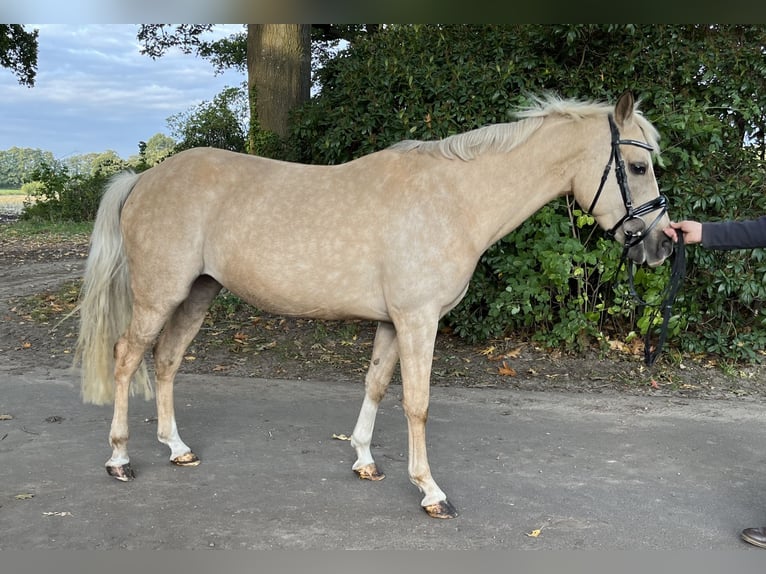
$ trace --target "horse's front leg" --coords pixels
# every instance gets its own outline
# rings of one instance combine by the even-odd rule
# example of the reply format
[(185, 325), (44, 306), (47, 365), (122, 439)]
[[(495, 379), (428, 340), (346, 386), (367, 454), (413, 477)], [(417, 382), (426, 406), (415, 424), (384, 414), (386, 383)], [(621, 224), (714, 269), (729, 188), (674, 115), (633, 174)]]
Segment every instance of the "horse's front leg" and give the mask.
[(438, 317), (428, 320), (421, 317), (414, 316), (401, 318), (396, 324), (402, 375), (403, 395), (403, 405), (408, 424), (409, 438), (409, 478), (425, 495), (420, 504), (430, 516), (436, 518), (453, 518), (457, 516), (457, 512), (432, 477), (427, 456), (425, 427), (427, 422), (430, 390), (430, 377), (436, 333), (438, 326)]
[(398, 352), (396, 342), (396, 331), (391, 323), (379, 323), (376, 333), (370, 365), (365, 379), (365, 397), (351, 439), (351, 444), (356, 449), (357, 459), (352, 467), (360, 478), (371, 480), (381, 480), (386, 476), (381, 473), (372, 456), (370, 447), (377, 413), (379, 405), (385, 394), (392, 376), (398, 357)]

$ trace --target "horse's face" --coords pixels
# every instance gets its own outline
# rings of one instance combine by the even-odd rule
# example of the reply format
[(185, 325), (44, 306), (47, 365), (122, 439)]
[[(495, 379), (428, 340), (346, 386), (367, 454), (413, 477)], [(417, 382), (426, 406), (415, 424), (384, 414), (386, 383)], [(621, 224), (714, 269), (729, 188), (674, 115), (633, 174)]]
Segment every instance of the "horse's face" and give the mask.
[[(627, 256), (637, 264), (647, 263), (651, 268), (659, 265), (672, 253), (673, 243), (661, 230), (670, 225), (654, 174), (651, 152), (647, 149), (653, 142), (649, 142), (641, 124), (646, 128), (652, 128), (634, 112), (633, 96), (626, 92), (617, 102), (614, 113), (614, 122), (619, 134), (618, 152), (615, 157), (609, 174), (599, 196), (597, 194), (604, 167), (596, 161), (588, 179), (596, 182), (591, 192), (585, 191), (585, 197), (590, 199), (584, 205), (591, 205), (592, 213), (601, 227), (612, 232), (616, 240), (623, 244), (628, 243)], [(606, 142), (610, 142), (611, 132), (605, 124), (593, 144), (596, 157), (608, 158)], [(624, 198), (626, 192), (636, 212), (632, 217), (626, 217), (629, 210)], [(624, 166), (624, 182), (621, 187), (618, 174), (620, 156)]]

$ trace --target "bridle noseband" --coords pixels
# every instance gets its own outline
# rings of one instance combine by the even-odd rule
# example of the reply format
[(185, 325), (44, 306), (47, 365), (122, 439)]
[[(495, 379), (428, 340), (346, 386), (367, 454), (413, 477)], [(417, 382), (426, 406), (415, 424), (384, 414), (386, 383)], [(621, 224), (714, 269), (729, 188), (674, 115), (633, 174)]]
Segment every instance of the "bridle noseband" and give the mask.
[[(624, 161), (620, 149), (620, 145), (631, 145), (653, 152), (653, 147), (645, 142), (629, 139), (621, 139), (618, 129), (612, 115), (610, 113), (608, 117), (611, 134), (611, 153), (601, 178), (600, 184), (587, 213), (592, 214), (604, 188), (613, 164), (618, 185), (626, 211), (625, 215), (610, 229), (606, 233), (611, 238), (615, 238), (618, 227), (622, 226), (625, 237), (624, 249), (627, 250), (643, 241), (667, 211), (667, 198), (662, 195), (634, 209), (627, 178)], [(658, 210), (659, 213), (647, 228), (641, 217)]]

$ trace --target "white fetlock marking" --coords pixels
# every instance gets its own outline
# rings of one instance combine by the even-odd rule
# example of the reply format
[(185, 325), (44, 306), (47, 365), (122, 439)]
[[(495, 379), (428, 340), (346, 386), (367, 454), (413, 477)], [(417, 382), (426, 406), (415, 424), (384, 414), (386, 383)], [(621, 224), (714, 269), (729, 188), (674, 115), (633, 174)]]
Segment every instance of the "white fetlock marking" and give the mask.
[(180, 437), (175, 421), (174, 419), (171, 424), (171, 432), (169, 437), (165, 438), (158, 435), (158, 440), (169, 447), (171, 451), (170, 458), (171, 461), (191, 452), (191, 448), (184, 443)]
[(430, 484), (427, 485), (414, 479), (415, 478), (410, 477), (410, 481), (418, 488), (421, 493), (424, 493), (424, 497), (421, 502), (421, 506), (426, 507), (447, 500), (447, 496), (438, 486), (433, 479), (430, 480)]
[(120, 456), (112, 456), (107, 462), (104, 466), (111, 467), (120, 467), (126, 465), (130, 462), (128, 457)]
[(370, 448), (371, 444), (373, 430), (378, 408), (377, 404), (373, 403), (369, 398), (365, 397), (351, 439), (351, 445), (356, 450), (357, 458), (351, 469), (355, 470), (374, 463)]
[(421, 506), (425, 507), (430, 506), (447, 500), (446, 494), (437, 488), (437, 492), (433, 493), (429, 495), (425, 496), (421, 502)]

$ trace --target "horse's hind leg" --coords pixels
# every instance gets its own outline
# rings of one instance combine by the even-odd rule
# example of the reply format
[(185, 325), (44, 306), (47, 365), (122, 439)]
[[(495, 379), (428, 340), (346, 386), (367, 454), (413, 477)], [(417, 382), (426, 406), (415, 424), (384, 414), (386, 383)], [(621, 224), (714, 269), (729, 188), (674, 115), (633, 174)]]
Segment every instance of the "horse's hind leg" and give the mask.
[(156, 377), (156, 395), (158, 419), (157, 439), (171, 449), (170, 461), (180, 466), (197, 466), (201, 461), (182, 440), (178, 431), (174, 413), (173, 382), (182, 360), (183, 353), (196, 335), (211, 303), (221, 289), (221, 285), (211, 277), (204, 275), (196, 279), (187, 298), (176, 309), (164, 329), (154, 349)]
[(385, 477), (379, 470), (373, 459), (370, 449), (374, 426), (379, 404), (385, 394), (398, 358), (398, 352), (396, 342), (396, 331), (391, 323), (379, 323), (375, 338), (371, 360), (365, 383), (365, 397), (350, 441), (357, 454), (357, 459), (352, 468), (361, 479), (380, 480)]
[(119, 480), (128, 481), (134, 478), (134, 473), (130, 465), (127, 447), (129, 438), (128, 411), (130, 381), (144, 358), (144, 353), (159, 332), (166, 317), (156, 309), (142, 306), (134, 301), (133, 314), (128, 330), (119, 338), (114, 347), (115, 368), (114, 373), (115, 392), (113, 417), (110, 429), (109, 440), (113, 450), (111, 458), (105, 463), (108, 474)]

